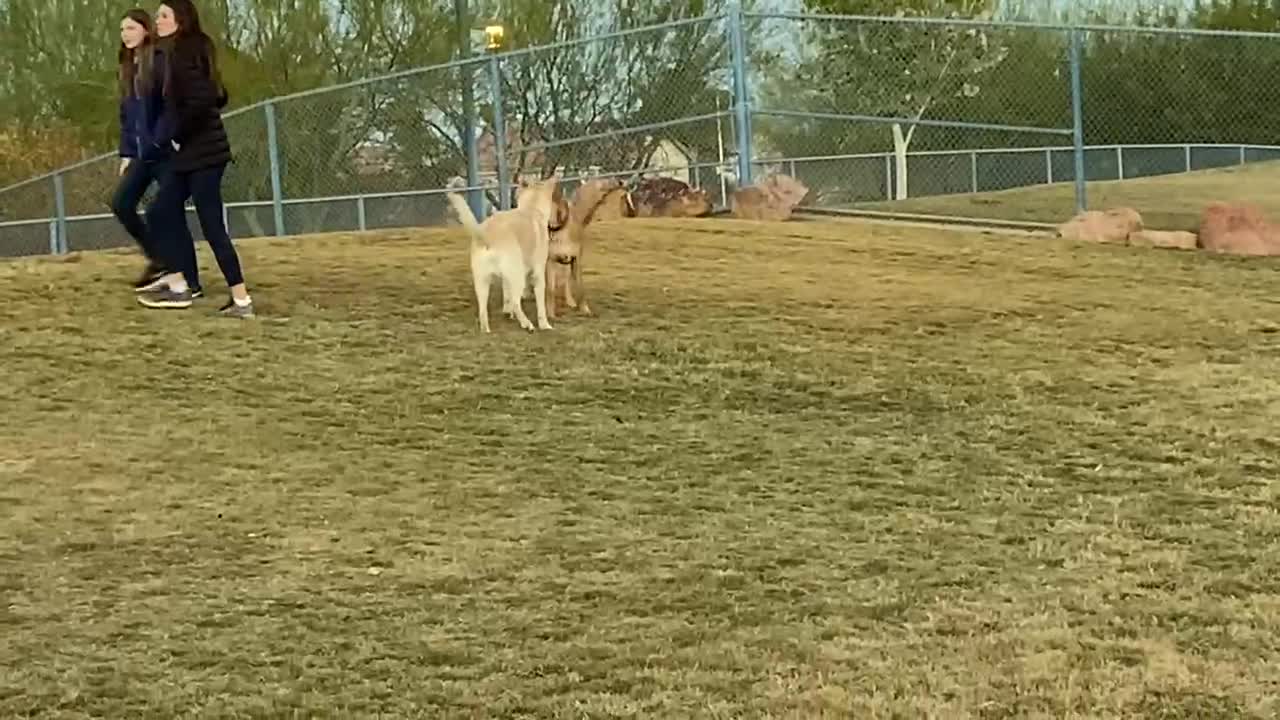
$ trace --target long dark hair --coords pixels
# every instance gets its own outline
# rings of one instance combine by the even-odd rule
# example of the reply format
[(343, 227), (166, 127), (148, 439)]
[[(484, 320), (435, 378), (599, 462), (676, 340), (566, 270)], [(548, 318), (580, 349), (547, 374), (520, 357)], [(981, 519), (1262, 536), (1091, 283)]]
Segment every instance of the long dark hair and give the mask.
[(143, 27), (146, 31), (146, 36), (141, 45), (133, 49), (126, 47), (122, 41), (118, 53), (118, 86), (122, 96), (143, 96), (152, 76), (153, 58), (153, 27), (150, 15), (143, 9), (135, 8), (128, 11), (123, 17)]
[[(164, 0), (163, 4), (173, 12), (177, 29), (173, 37), (174, 42), (191, 42), (198, 47), (209, 77), (214, 83), (216, 88), (225, 94), (225, 90), (217, 63), (216, 49), (212, 39), (202, 28), (198, 11), (192, 0)], [(171, 74), (167, 71), (164, 86), (165, 94), (169, 94)], [(171, 68), (172, 63), (166, 63), (166, 69)]]

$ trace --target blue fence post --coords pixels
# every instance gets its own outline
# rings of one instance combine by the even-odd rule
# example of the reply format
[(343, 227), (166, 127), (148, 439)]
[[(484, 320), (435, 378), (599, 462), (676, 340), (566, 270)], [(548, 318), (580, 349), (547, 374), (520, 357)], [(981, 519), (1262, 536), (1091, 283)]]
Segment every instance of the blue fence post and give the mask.
[(272, 193), (273, 216), (276, 237), (285, 235), (283, 211), (283, 200), (276, 116), (274, 103), (268, 102), (264, 106), (267, 128), (268, 152)]
[(54, 173), (53, 180), (55, 208), (56, 246), (54, 250), (55, 254), (66, 254), (70, 251), (67, 231), (67, 217), (65, 193), (63, 178), (61, 173)]
[(458, 52), (457, 59), (463, 63), (458, 68), (460, 75), (461, 95), (463, 110), (461, 137), (467, 174), (468, 200), (475, 218), (481, 219), (485, 218), (483, 195), (479, 187), (479, 164), (476, 135), (478, 123), (475, 94), (473, 64), (466, 62), (472, 55), (471, 36), (470, 30), (472, 21), (468, 0), (454, 0), (455, 20), (455, 27), (457, 34)]
[(728, 19), (730, 54), (732, 68), (736, 140), (738, 155), (738, 188), (745, 187), (752, 183), (752, 162), (753, 158), (747, 65), (748, 61), (743, 25), (744, 12), (740, 0), (732, 0), (728, 12)]
[(464, 106), (463, 141), (467, 175), (467, 184), (470, 189), (467, 194), (472, 211), (476, 218), (482, 220), (486, 216), (482, 192), (479, 188), (479, 162), (476, 133), (478, 125), (477, 118), (477, 111), (474, 98), (474, 74), (468, 65), (460, 69), (464, 72)]
[(490, 56), (490, 81), (494, 115), (493, 128), (499, 202), (499, 209), (504, 210), (510, 209), (510, 181), (506, 155), (506, 132), (502, 86), (501, 62), (496, 53)]
[(1084, 125), (1082, 87), (1082, 30), (1073, 27), (1070, 31), (1069, 56), (1073, 129), (1073, 149), (1075, 198), (1076, 212), (1079, 213), (1087, 209), (1084, 147)]

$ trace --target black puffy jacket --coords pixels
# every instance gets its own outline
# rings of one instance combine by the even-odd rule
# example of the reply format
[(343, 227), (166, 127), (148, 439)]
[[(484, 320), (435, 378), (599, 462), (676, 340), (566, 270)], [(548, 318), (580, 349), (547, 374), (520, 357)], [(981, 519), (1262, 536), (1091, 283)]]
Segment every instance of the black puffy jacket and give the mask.
[(187, 173), (229, 163), (233, 159), (231, 145), (222, 120), (221, 110), (228, 102), (227, 92), (214, 79), (206, 49), (210, 42), (206, 36), (179, 35), (173, 42), (166, 69), (168, 73), (166, 111), (172, 114), (173, 140), (179, 147), (173, 158), (173, 167), (176, 172)]

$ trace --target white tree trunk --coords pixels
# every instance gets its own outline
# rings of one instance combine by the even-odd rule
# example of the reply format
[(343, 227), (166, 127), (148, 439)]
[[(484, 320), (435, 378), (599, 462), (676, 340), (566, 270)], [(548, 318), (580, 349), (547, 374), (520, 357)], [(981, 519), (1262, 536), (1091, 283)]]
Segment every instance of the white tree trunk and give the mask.
[(894, 198), (898, 200), (908, 199), (908, 192), (907, 150), (915, 127), (914, 124), (908, 132), (904, 133), (900, 124), (894, 122), (892, 129), (894, 152), (895, 185)]
[(243, 210), (244, 217), (250, 229), (251, 237), (265, 237), (268, 235), (259, 221), (257, 215), (258, 207), (250, 207)]

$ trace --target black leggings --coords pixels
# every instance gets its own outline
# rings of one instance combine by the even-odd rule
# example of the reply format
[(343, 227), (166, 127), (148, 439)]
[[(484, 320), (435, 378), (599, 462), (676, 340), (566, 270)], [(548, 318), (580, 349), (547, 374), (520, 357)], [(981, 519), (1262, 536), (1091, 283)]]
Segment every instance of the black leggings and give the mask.
[[(112, 212), (124, 228), (136, 241), (145, 255), (153, 264), (164, 265), (164, 258), (153, 235), (149, 233), (137, 210), (145, 193), (152, 182), (158, 182), (169, 173), (169, 160), (145, 162), (135, 158), (130, 163), (124, 175), (119, 181), (111, 203)], [(177, 228), (184, 243), (193, 244), (189, 229), (185, 223)], [(192, 275), (186, 278), (193, 287), (199, 287), (198, 276)]]
[(228, 286), (235, 286), (244, 282), (238, 255), (228, 233), (225, 222), (221, 186), (226, 164), (186, 173), (170, 172), (161, 178), (158, 190), (146, 213), (148, 227), (153, 230), (160, 255), (168, 268), (189, 278), (196, 277), (197, 260), (194, 247), (186, 232), (185, 201), (189, 196), (194, 203), (201, 228)]

